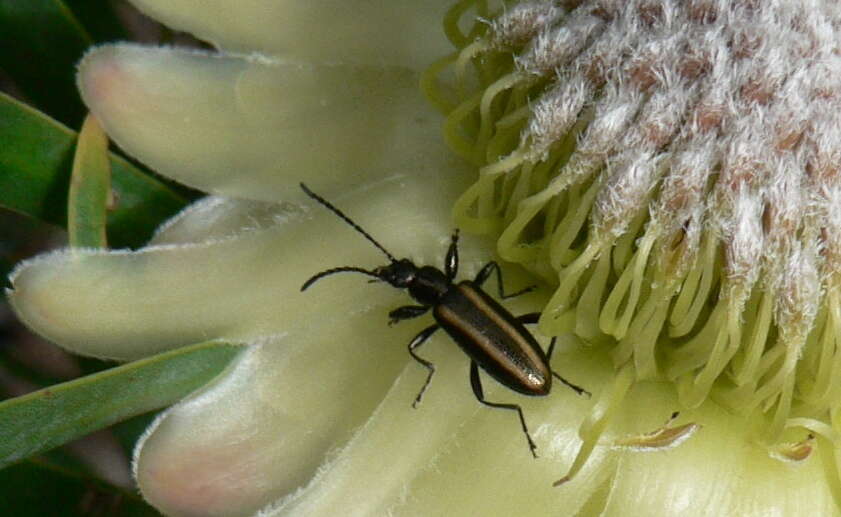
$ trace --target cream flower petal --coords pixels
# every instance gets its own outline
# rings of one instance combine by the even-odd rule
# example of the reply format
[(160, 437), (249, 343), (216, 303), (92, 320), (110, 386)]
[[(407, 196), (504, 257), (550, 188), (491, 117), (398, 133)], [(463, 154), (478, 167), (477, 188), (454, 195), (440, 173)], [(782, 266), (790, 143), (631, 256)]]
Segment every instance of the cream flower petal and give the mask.
[[(381, 304), (396, 304), (402, 294), (385, 286), (368, 286), (349, 275), (318, 284), (304, 294), (299, 292), (301, 284), (314, 273), (332, 266), (351, 264), (375, 266), (385, 261), (374, 247), (320, 206), (309, 221), (300, 210), (266, 228), (243, 232), (235, 237), (205, 240), (195, 244), (155, 246), (135, 252), (115, 252), (68, 250), (42, 256), (20, 265), (12, 276), (13, 289), (8, 297), (22, 320), (44, 336), (76, 352), (100, 357), (130, 359), (209, 339), (252, 340), (306, 326), (311, 316), (368, 310)], [(397, 255), (413, 257), (419, 262), (439, 264), (451, 232), (447, 194), (457, 191), (458, 175), (423, 177), (396, 177), (371, 189), (367, 195), (346, 200), (341, 204)], [(465, 270), (471, 270), (468, 248), (465, 248)], [(191, 217), (183, 217), (181, 226)]]
[(79, 65), (79, 88), (86, 103), (119, 145), (160, 173), (207, 192), (270, 201), (300, 195), (297, 186), (305, 174), (313, 189), (338, 191), (391, 174), (453, 166), (439, 136), (439, 120), (417, 92), (417, 74), (405, 68), (350, 65), (306, 65), (254, 57), (214, 55), (168, 48), (148, 48), (130, 45), (109, 45), (92, 50)]
[(278, 56), (287, 56), (317, 62), (343, 62), (363, 64), (408, 66), (419, 70), (450, 50), (441, 30), (441, 21), (451, 2), (447, 0), (379, 0), (369, 1), (307, 0), (239, 0), (235, 5), (226, 0), (132, 0), (140, 10), (170, 27), (189, 32), (228, 51), (243, 52), (255, 51)]
[(160, 226), (148, 244), (154, 246), (172, 244), (196, 244), (225, 239), (253, 231), (265, 229), (302, 217), (300, 205), (289, 203), (265, 202), (215, 196), (207, 196), (190, 205)]
[[(470, 389), (467, 358), (446, 339), (440, 339), (423, 352), (439, 367), (420, 408), (414, 412), (407, 407), (425, 376), (422, 369), (410, 363), (381, 406), (338, 456), (326, 465), (306, 488), (264, 511), (265, 516), (395, 515), (546, 515), (549, 508), (563, 508), (572, 514), (606, 481), (616, 462), (598, 453), (576, 480), (568, 487), (553, 489), (551, 484), (561, 470), (572, 461), (576, 451), (576, 429), (592, 402), (561, 386), (556, 387), (549, 397), (538, 399), (518, 396), (486, 377), (483, 382), (488, 400), (514, 402), (522, 406), (539, 448), (540, 460), (532, 459), (515, 415), (507, 411), (490, 409), (479, 404)], [(587, 359), (580, 349), (576, 352), (558, 353), (553, 365), (560, 370), (573, 357), (576, 361), (575, 374), (592, 381), (609, 377), (605, 367)], [(518, 313), (530, 306), (526, 300), (512, 308)]]
[[(306, 482), (331, 450), (344, 444), (355, 428), (363, 424), (406, 362), (407, 355), (403, 346), (417, 330), (418, 324), (384, 333), (384, 312), (369, 316), (339, 311), (326, 320), (322, 314), (313, 314), (307, 327), (263, 342), (248, 350), (235, 366), (215, 384), (171, 409), (151, 427), (146, 437), (138, 444), (135, 466), (137, 480), (145, 498), (168, 515), (247, 515)], [(376, 375), (372, 375), (372, 364), (376, 364)]]

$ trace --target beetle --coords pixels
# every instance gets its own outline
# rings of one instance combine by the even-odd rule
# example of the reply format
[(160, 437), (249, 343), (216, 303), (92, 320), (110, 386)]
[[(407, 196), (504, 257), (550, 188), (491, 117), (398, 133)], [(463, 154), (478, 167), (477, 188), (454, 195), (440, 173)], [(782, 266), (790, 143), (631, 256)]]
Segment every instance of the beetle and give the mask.
[(344, 266), (324, 270), (310, 277), (301, 287), (302, 293), (322, 278), (338, 273), (351, 272), (367, 275), (377, 281), (383, 281), (398, 289), (407, 289), (409, 295), (419, 304), (402, 306), (389, 312), (389, 325), (421, 316), (431, 310), (436, 323), (424, 329), (409, 342), (408, 351), (413, 359), (428, 370), (427, 378), (412, 404), (413, 409), (419, 405), (435, 371), (434, 364), (418, 355), (417, 351), (437, 330), (442, 329), (457, 343), (470, 359), (470, 381), (473, 392), (479, 402), (490, 407), (516, 411), (532, 455), (537, 458), (536, 447), (530, 435), (521, 407), (516, 404), (492, 402), (485, 399), (478, 369), (481, 368), (497, 381), (514, 391), (529, 396), (545, 396), (550, 393), (553, 376), (581, 395), (589, 392), (566, 380), (551, 369), (550, 361), (555, 345), (554, 336), (546, 353), (524, 325), (537, 323), (540, 313), (532, 313), (516, 317), (480, 288), (494, 272), (497, 279), (499, 297), (505, 300), (533, 290), (534, 285), (508, 295), (504, 291), (501, 269), (495, 261), (488, 262), (473, 279), (454, 283), (458, 270), (458, 229), (454, 231), (444, 262), (444, 271), (429, 265), (417, 266), (409, 258), (397, 259), (354, 221), (333, 205), (301, 183), (301, 187), (308, 196), (331, 211), (363, 236), (387, 256), (391, 263), (371, 270), (354, 266)]

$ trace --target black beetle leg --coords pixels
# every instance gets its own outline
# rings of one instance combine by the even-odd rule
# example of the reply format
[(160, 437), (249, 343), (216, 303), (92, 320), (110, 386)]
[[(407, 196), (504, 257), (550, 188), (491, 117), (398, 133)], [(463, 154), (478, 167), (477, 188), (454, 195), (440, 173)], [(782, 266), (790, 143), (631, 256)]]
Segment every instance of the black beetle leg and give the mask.
[[(586, 395), (588, 398), (591, 397), (591, 393), (581, 387), (570, 382), (561, 376), (553, 370), (551, 371), (552, 375), (568, 387), (575, 391), (579, 395)], [(550, 359), (555, 347), (556, 337), (552, 337), (548, 351), (547, 356), (547, 363)], [(550, 370), (551, 368), (551, 362), (550, 365)]]
[(439, 329), (439, 325), (435, 324), (421, 331), (408, 345), (408, 350), (411, 356), (419, 363), (429, 370), (429, 372), (425, 382), (412, 404), (412, 408), (416, 408), (420, 401), (430, 382), (435, 370), (434, 364), (416, 355), (415, 350), (421, 346), (435, 331)]
[(474, 283), (480, 286), (486, 281), (495, 270), (498, 284), (498, 294), (501, 299), (506, 299), (515, 297), (529, 292), (535, 289), (535, 285), (530, 286), (510, 294), (506, 294), (504, 291), (503, 279), (500, 267), (495, 261), (491, 261), (484, 266), (475, 277)]
[(389, 312), (389, 326), (396, 324), (400, 321), (413, 318), (418, 317), (426, 313), (431, 308), (428, 306), (416, 306), (410, 305), (400, 307)]
[(530, 450), (534, 458), (538, 457), (536, 451), (537, 448), (531, 437), (527, 427), (521, 407), (515, 404), (507, 404), (490, 402), (484, 399), (483, 389), (481, 383), (478, 370), (478, 366), (475, 361), (471, 361), (470, 370), (470, 381), (474, 394), (479, 402), (490, 407), (513, 410), (517, 412), (518, 414), (522, 429), (527, 439)]
[[(547, 355), (547, 364), (549, 364), (552, 375), (574, 391), (579, 395), (591, 396), (590, 392), (568, 381), (553, 370), (551, 370), (551, 360), (555, 347), (557, 337), (553, 336), (551, 339), (546, 355)], [(524, 324), (537, 324), (541, 314), (538, 312), (523, 315), (517, 318), (518, 321)]]
[(458, 248), (459, 230), (455, 229), (451, 237), (451, 242), (447, 252), (444, 265), (445, 267), (445, 274), (449, 282), (452, 281), (457, 274), (459, 265)]

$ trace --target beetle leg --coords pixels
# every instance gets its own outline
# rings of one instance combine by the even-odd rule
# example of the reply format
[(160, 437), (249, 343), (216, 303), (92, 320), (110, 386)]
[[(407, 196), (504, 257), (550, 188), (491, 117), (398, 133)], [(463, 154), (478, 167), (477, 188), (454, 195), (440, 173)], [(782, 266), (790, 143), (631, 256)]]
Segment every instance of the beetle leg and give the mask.
[[(552, 375), (574, 391), (579, 395), (591, 396), (590, 392), (566, 380), (553, 370), (551, 370), (551, 360), (555, 347), (557, 337), (553, 336), (551, 340), (546, 354), (547, 358), (547, 364), (549, 364)], [(516, 318), (520, 322), (524, 324), (536, 324), (538, 321), (541, 314), (538, 312), (526, 314)]]
[(455, 229), (451, 237), (451, 242), (446, 255), (445, 262), (445, 273), (448, 280), (452, 281), (455, 277), (458, 271), (459, 262), (458, 251), (459, 230)]
[(517, 411), (522, 429), (527, 439), (530, 450), (534, 458), (538, 457), (536, 451), (537, 448), (531, 437), (527, 427), (521, 407), (515, 404), (496, 403), (485, 400), (482, 387), (477, 364), (475, 361), (471, 361), (470, 370), (470, 381), (474, 394), (479, 402), (490, 407), (506, 409)]
[(484, 266), (475, 277), (474, 282), (475, 283), (480, 286), (488, 279), (495, 269), (498, 286), (498, 294), (501, 299), (506, 299), (515, 297), (529, 292), (535, 289), (535, 285), (530, 286), (510, 294), (505, 294), (504, 289), (503, 280), (501, 270), (497, 262), (491, 261)]
[(425, 382), (412, 404), (412, 408), (416, 408), (420, 401), (430, 382), (435, 370), (434, 364), (416, 355), (415, 350), (425, 343), (428, 338), (437, 330), (439, 329), (439, 325), (435, 324), (421, 331), (408, 345), (408, 350), (411, 356), (419, 363), (429, 370), (429, 372)]
[(552, 336), (549, 347), (547, 351), (547, 362), (550, 366), (550, 369), (553, 376), (559, 380), (564, 384), (573, 390), (579, 395), (586, 395), (588, 398), (591, 397), (591, 393), (584, 389), (568, 381), (553, 370), (551, 370), (551, 359), (556, 343), (557, 336)]
[(410, 305), (400, 307), (389, 312), (389, 326), (396, 324), (400, 321), (413, 318), (418, 317), (424, 314), (429, 310), (430, 306), (414, 306)]

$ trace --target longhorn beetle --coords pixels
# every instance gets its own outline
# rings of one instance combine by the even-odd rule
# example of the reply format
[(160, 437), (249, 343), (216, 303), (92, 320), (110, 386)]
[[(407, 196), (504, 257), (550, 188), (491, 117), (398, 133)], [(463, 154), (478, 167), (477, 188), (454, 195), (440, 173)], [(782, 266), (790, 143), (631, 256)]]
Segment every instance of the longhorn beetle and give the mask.
[(443, 328), (470, 358), (470, 380), (473, 392), (480, 403), (492, 407), (516, 411), (532, 455), (536, 458), (536, 447), (530, 435), (520, 405), (492, 402), (485, 400), (478, 370), (479, 366), (500, 383), (517, 392), (531, 396), (544, 396), (550, 393), (553, 375), (579, 394), (588, 393), (551, 370), (550, 361), (555, 345), (553, 336), (546, 354), (524, 325), (537, 323), (540, 313), (532, 313), (515, 317), (480, 288), (495, 271), (500, 299), (510, 298), (532, 290), (533, 286), (511, 294), (505, 294), (500, 267), (495, 261), (487, 262), (472, 281), (453, 282), (458, 270), (458, 230), (454, 230), (444, 263), (444, 271), (431, 266), (416, 266), (409, 258), (397, 259), (344, 213), (301, 183), (301, 187), (307, 195), (334, 213), (378, 248), (390, 260), (390, 264), (370, 270), (353, 266), (336, 267), (319, 272), (307, 280), (300, 289), (304, 291), (324, 277), (338, 273), (349, 272), (361, 273), (400, 289), (408, 289), (409, 295), (420, 305), (405, 305), (389, 312), (389, 325), (423, 315), (431, 309), (436, 323), (426, 328), (409, 342), (408, 351), (412, 358), (428, 370), (427, 378), (412, 404), (416, 409), (436, 370), (432, 363), (417, 355), (417, 351), (438, 328)]

